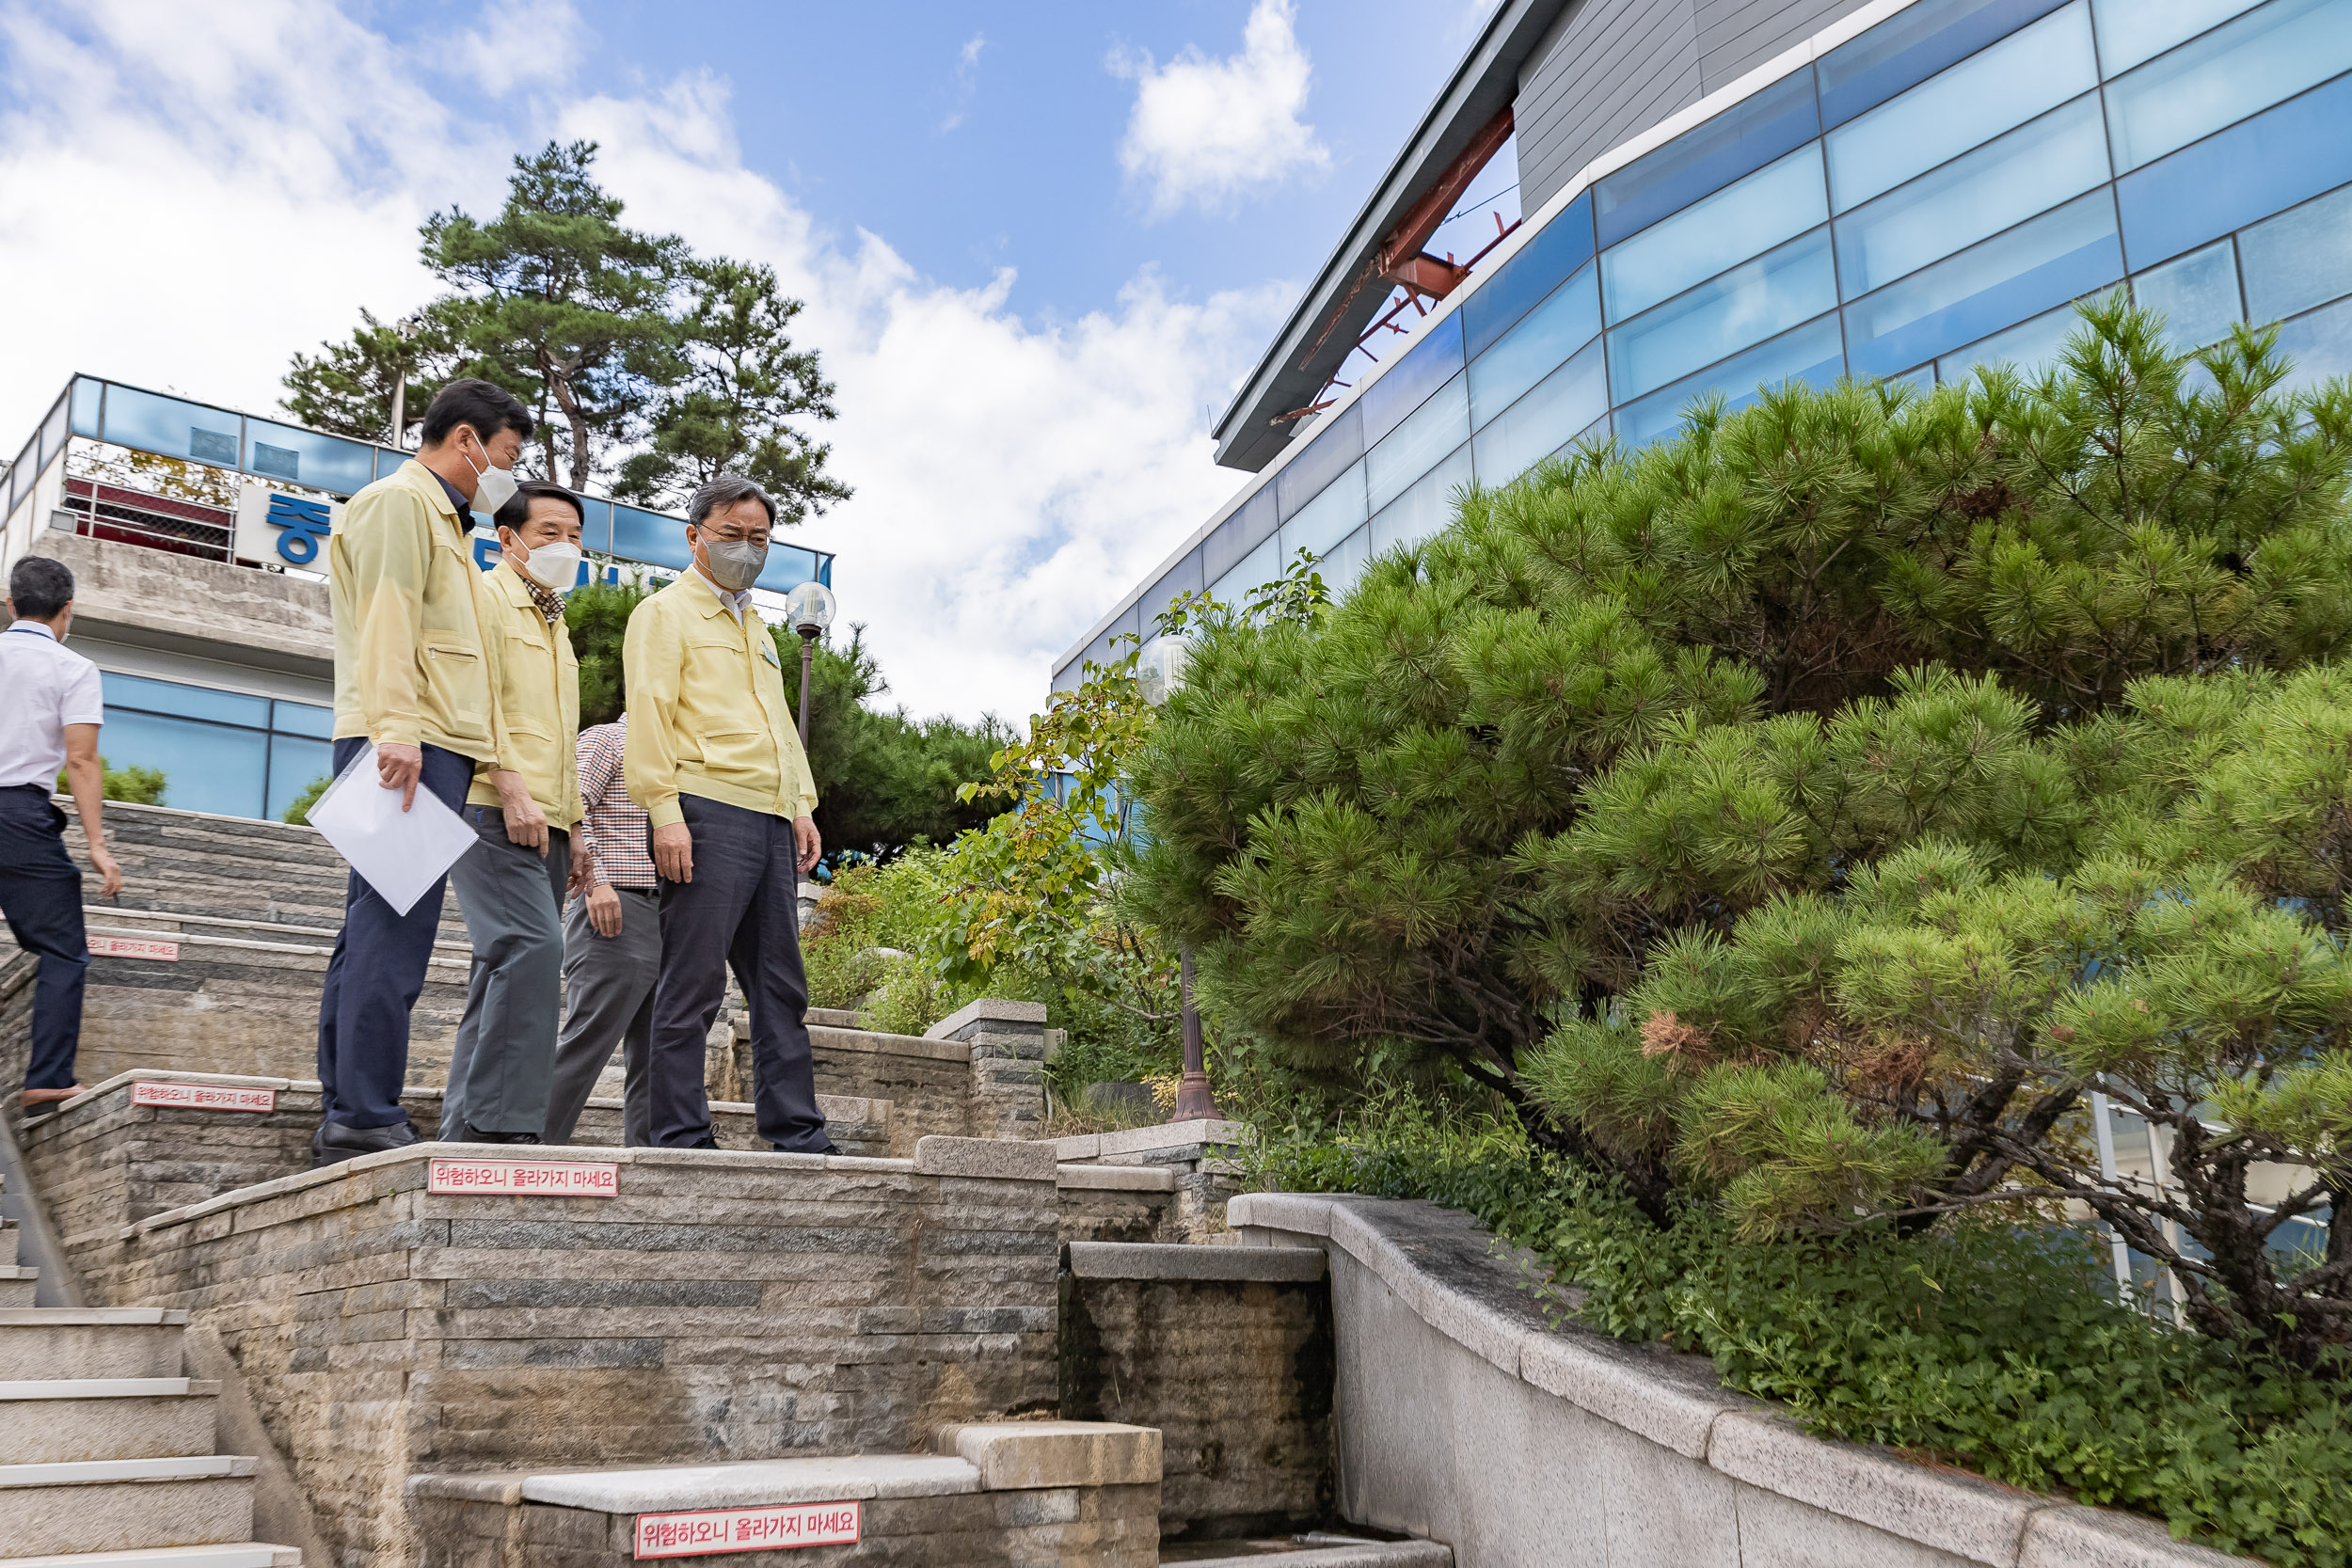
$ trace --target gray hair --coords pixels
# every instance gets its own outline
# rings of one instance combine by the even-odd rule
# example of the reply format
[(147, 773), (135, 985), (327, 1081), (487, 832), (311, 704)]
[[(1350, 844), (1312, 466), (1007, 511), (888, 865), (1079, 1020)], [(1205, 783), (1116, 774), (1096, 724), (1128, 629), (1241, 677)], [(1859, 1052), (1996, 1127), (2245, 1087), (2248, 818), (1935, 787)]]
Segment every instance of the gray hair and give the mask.
[(756, 483), (739, 476), (722, 475), (698, 486), (691, 496), (688, 509), (688, 521), (700, 526), (713, 511), (731, 509), (744, 500), (757, 500), (764, 509), (772, 529), (778, 516), (775, 503)]

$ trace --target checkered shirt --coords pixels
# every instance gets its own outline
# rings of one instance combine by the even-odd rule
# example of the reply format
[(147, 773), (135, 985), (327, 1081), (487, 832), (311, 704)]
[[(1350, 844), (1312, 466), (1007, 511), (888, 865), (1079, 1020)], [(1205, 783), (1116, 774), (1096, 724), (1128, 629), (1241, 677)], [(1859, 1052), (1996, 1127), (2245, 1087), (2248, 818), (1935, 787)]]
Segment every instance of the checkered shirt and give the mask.
[(628, 797), (622, 775), (628, 716), (617, 721), (582, 730), (578, 738), (578, 780), (585, 815), (574, 831), (574, 853), (584, 846), (596, 882), (637, 891), (654, 891), (658, 885), (655, 866), (648, 850), (649, 818)]

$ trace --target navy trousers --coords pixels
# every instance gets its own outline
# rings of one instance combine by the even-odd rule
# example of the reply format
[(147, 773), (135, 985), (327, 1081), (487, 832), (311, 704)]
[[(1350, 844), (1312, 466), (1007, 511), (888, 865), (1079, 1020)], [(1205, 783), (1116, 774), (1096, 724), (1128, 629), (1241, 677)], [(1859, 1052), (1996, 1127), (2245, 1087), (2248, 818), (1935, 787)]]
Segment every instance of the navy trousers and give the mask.
[(660, 883), (661, 964), (655, 990), (649, 1073), (652, 1142), (662, 1147), (691, 1147), (711, 1133), (705, 1075), (707, 1034), (724, 995), (726, 969), (731, 966), (750, 1006), (756, 1129), (766, 1141), (788, 1151), (827, 1151), (832, 1146), (815, 1099), (811, 1045), (804, 1024), (808, 992), (797, 936), (797, 850), (789, 819), (686, 794), (679, 804), (692, 837), (692, 881)]
[(19, 947), (39, 958), (33, 1005), (31, 1052), (25, 1088), (60, 1088), (72, 1085), (89, 960), (82, 903), (82, 874), (63, 847), (64, 813), (52, 803), (49, 790), (39, 784), (0, 788), (0, 909)]
[[(407, 1065), (410, 1014), (422, 988), (439, 922), (447, 879), (437, 881), (405, 916), (395, 911), (355, 872), (348, 879), (345, 922), (329, 959), (320, 1010), (318, 1066), (326, 1119), (358, 1129), (393, 1125), (405, 1116), (399, 1101)], [(460, 812), (475, 768), (471, 758), (426, 744), (420, 787)], [(347, 737), (334, 741), (333, 767), (338, 775), (367, 747), (365, 738)]]

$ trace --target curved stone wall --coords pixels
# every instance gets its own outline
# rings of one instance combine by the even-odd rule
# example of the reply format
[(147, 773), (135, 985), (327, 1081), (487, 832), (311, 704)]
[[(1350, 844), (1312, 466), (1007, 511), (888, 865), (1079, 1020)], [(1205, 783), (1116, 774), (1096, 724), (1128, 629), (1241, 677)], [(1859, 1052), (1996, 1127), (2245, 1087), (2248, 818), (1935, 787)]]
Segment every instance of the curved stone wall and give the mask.
[(1707, 1360), (1550, 1324), (1521, 1281), (1531, 1258), (1503, 1256), (1467, 1216), (1428, 1204), (1346, 1196), (1252, 1194), (1232, 1199), (1228, 1219), (1245, 1244), (1321, 1245), (1328, 1255), (1338, 1370), (1334, 1415), (1342, 1513), (1349, 1519), (1449, 1544), (1461, 1568), (2251, 1568), (2248, 1560), (2173, 1542), (2159, 1524), (2137, 1516), (2085, 1507), (1905, 1461), (1883, 1450), (1811, 1437), (1772, 1408), (1723, 1387)]

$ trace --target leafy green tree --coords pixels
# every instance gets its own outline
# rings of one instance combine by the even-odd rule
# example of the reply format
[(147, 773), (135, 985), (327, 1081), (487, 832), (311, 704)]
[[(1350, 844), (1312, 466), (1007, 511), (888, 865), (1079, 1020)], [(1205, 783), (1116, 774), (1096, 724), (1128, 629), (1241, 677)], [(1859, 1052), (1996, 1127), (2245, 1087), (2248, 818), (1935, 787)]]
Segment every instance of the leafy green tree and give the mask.
[[(1132, 880), (1171, 938), (1192, 944), (1215, 1001), (1310, 1070), (1343, 1072), (1374, 1052), (1403, 1053), (1503, 1096), (1540, 1141), (1611, 1171), (1656, 1222), (1704, 1200), (1753, 1229), (1839, 1227), (1891, 1212), (1915, 1225), (1981, 1204), (2077, 1198), (2172, 1270), (2200, 1327), (2254, 1337), (2303, 1361), (2352, 1328), (2352, 1227), (2337, 1227), (2327, 1259), (2283, 1259), (2264, 1244), (2351, 1188), (2352, 1079), (2336, 1003), (2345, 891), (2335, 884), (2340, 677), (2319, 667), (2352, 645), (2352, 390), (2288, 393), (2271, 335), (2245, 333), (2189, 360), (2166, 352), (2157, 320), (2115, 299), (2091, 304), (2058, 371), (2032, 382), (2000, 370), (1922, 397), (1899, 387), (1780, 388), (1737, 414), (1703, 404), (1683, 436), (1643, 451), (1580, 452), (1503, 491), (1468, 491), (1451, 531), (1375, 561), (1348, 600), (1312, 626), (1212, 620), (1134, 775), (1153, 829)], [(2170, 1184), (2101, 1180), (2082, 1116), (2094, 1087), (2147, 1113), (2172, 1145)]]
[(680, 264), (685, 304), (674, 318), (683, 372), (659, 388), (649, 417), (650, 445), (623, 463), (614, 494), (646, 504), (680, 508), (694, 487), (723, 473), (742, 474), (762, 484), (777, 502), (780, 523), (788, 525), (850, 496), (850, 489), (823, 471), (829, 450), (793, 421), (832, 420), (834, 388), (822, 375), (816, 352), (795, 349), (789, 330), (803, 305), (783, 293), (771, 267), (729, 260), (689, 258)]
[(403, 388), (401, 445), (407, 446), (406, 432), (420, 424), (433, 395), (449, 377), (453, 358), (450, 313), (446, 306), (425, 312), (414, 330), (406, 332), (361, 309), (361, 324), (344, 341), (322, 343), (316, 356), (296, 352), (282, 383), (287, 390), (280, 406), (301, 423), (359, 440), (381, 443), (389, 439), (395, 388)]
[(498, 217), (483, 223), (453, 207), (428, 219), (421, 230), (424, 263), (457, 293), (441, 303), (461, 374), (482, 375), (514, 392), (536, 412), (546, 472), (584, 490), (607, 448), (628, 439), (658, 387), (675, 377), (676, 332), (666, 309), (683, 250), (678, 240), (631, 230), (620, 222), (624, 205), (594, 180), (595, 142), (551, 143), (535, 156), (516, 158), (507, 198)]

